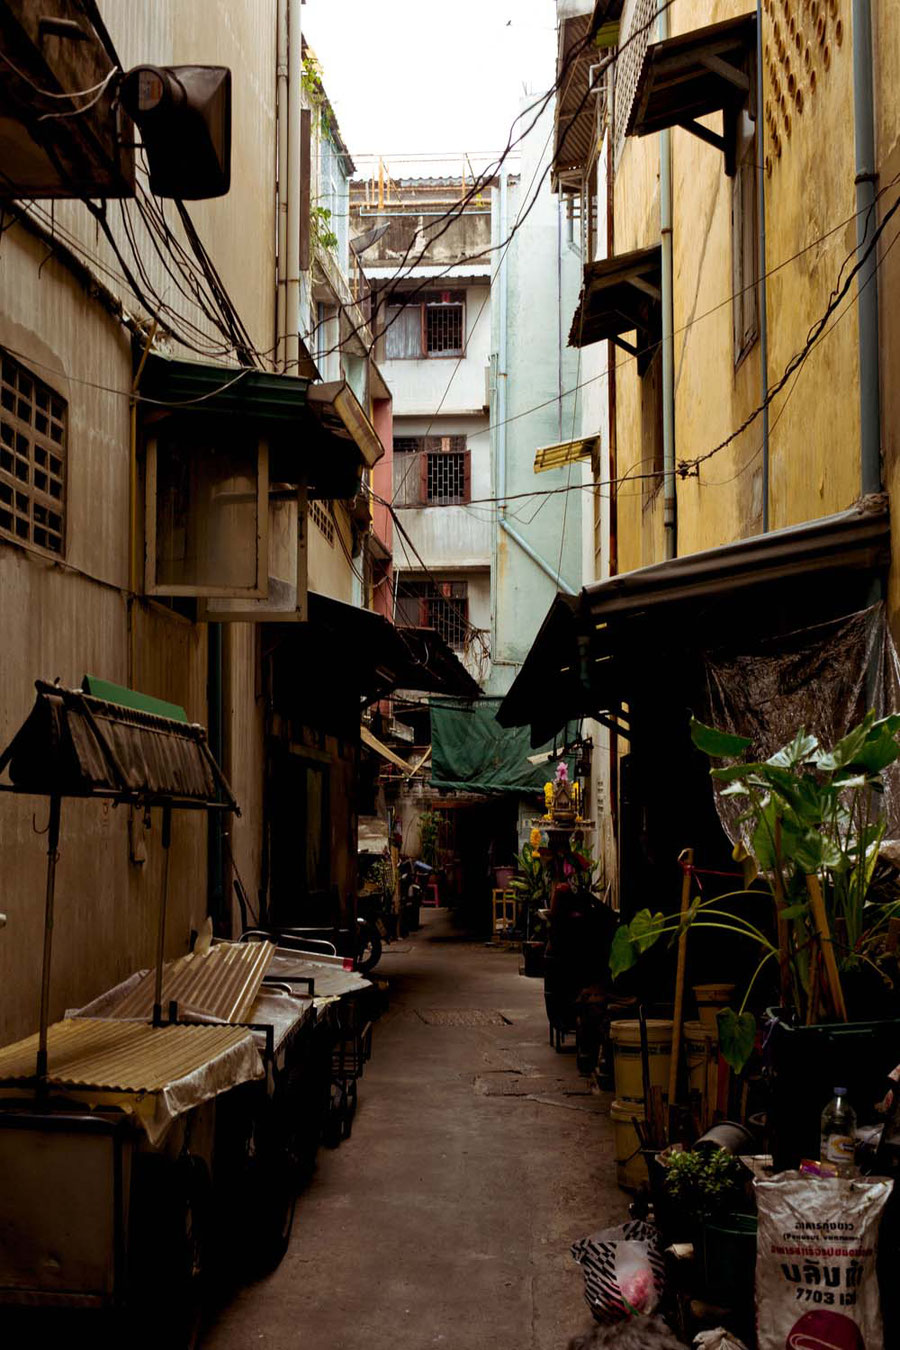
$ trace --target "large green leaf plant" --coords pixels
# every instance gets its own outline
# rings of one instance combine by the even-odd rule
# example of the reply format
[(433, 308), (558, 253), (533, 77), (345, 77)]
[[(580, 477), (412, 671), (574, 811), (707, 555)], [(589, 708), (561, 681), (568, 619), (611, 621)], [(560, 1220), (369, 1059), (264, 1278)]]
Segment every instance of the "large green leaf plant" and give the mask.
[[(900, 912), (896, 888), (886, 897), (874, 893), (872, 884), (886, 827), (881, 805), (885, 788), (884, 771), (900, 757), (900, 714), (880, 719), (871, 712), (830, 750), (801, 727), (790, 742), (765, 761), (726, 763), (711, 769), (711, 776), (745, 807), (739, 818), (743, 841), (735, 847), (735, 857), (745, 863), (745, 887), (727, 895), (694, 899), (685, 915), (642, 910), (616, 932), (609, 961), (614, 977), (633, 967), (641, 955), (667, 934), (673, 943), (692, 926), (719, 929), (740, 935), (757, 946), (761, 958), (738, 1006), (719, 1013), (720, 1048), (727, 1062), (739, 1072), (750, 1058), (756, 1038), (756, 1020), (747, 1007), (759, 976), (771, 963), (778, 963), (783, 1016), (808, 1023), (846, 1014), (842, 985), (871, 979), (892, 986), (899, 969), (886, 940), (891, 919)], [(693, 743), (715, 761), (735, 760), (749, 749), (750, 741), (692, 720)], [(753, 897), (758, 905), (760, 886), (770, 891), (774, 904), (774, 924), (760, 926), (727, 902)]]

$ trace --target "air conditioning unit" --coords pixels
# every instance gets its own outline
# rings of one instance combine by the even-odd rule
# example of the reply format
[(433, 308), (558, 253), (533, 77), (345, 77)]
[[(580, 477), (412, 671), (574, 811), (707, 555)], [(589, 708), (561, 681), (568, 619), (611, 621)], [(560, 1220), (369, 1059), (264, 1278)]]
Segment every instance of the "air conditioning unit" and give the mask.
[(150, 170), (151, 191), (159, 197), (199, 200), (225, 195), (229, 191), (231, 159), (231, 72), (227, 67), (192, 65), (161, 67), (146, 65), (133, 68), (122, 79), (120, 94), (121, 103), (140, 130)]

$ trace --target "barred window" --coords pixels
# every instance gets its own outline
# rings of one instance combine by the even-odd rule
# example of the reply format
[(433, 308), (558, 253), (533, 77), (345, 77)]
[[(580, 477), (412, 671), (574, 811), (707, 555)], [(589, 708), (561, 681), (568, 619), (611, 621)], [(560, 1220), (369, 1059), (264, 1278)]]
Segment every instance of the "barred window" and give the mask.
[(396, 505), (411, 507), (464, 504), (470, 500), (471, 492), (470, 479), (471, 461), (465, 434), (448, 436), (398, 437), (394, 438), (394, 501)]
[(314, 498), (309, 504), (309, 515), (329, 545), (333, 546), (335, 538), (335, 523), (326, 503)]
[(65, 550), (67, 406), (65, 400), (7, 353), (0, 351), (0, 536), (31, 545), (61, 556)]
[(395, 293), (389, 297), (385, 313), (385, 359), (420, 359), (428, 357), (463, 356), (465, 349), (465, 291), (420, 291), (406, 296), (402, 293)]
[(425, 581), (401, 580), (398, 585), (396, 609), (396, 623), (401, 626), (421, 626), (435, 629), (448, 645), (458, 650), (464, 648), (466, 635), (469, 628), (467, 582), (435, 579)]

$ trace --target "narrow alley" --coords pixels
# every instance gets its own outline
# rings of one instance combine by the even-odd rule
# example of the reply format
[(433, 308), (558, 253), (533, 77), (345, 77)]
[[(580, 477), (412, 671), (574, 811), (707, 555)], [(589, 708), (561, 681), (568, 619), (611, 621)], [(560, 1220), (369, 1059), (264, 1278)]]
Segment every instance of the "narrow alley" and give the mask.
[(241, 1350), (258, 1344), (272, 1350), (310, 1346), (331, 1350), (422, 1350), (435, 1345), (457, 1350), (555, 1350), (592, 1320), (583, 1299), (583, 1276), (568, 1252), (572, 1241), (624, 1216), (626, 1199), (616, 1186), (607, 1097), (594, 1094), (576, 1070), (574, 1053), (556, 1054), (548, 1045), (542, 982), (519, 976), (520, 953), (471, 941), (454, 929), (447, 911), (427, 911), (421, 932), (388, 949), (379, 970), (391, 983), (390, 1009), (376, 1026), (373, 1057), (364, 1076), (351, 1139), (334, 1152), (320, 1151), (316, 1178), (299, 1200), (288, 1254), (272, 1276), (239, 1292), (203, 1338), (204, 1350)]

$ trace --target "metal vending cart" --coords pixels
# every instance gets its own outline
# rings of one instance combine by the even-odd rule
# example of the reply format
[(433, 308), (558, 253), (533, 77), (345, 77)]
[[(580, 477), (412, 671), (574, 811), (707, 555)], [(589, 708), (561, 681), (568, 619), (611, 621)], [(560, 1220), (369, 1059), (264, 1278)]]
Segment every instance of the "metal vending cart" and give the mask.
[[(50, 797), (39, 1029), (37, 1034), (0, 1051), (0, 1305), (128, 1309), (132, 1344), (152, 1322), (173, 1350), (194, 1344), (199, 1322), (202, 1252), (214, 1214), (213, 1166), (217, 1104), (265, 1075), (253, 1033), (245, 1026), (163, 1021), (163, 982), (170, 848), (174, 812), (182, 810), (239, 811), (233, 795), (210, 753), (202, 727), (153, 711), (153, 702), (126, 690), (105, 686), (106, 698), (37, 681), (34, 708), (0, 759), (1, 790)], [(150, 1018), (129, 1021), (79, 1017), (49, 1023), (55, 888), (63, 798), (101, 799), (161, 813), (163, 862)]]

